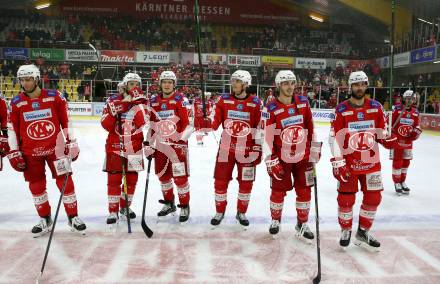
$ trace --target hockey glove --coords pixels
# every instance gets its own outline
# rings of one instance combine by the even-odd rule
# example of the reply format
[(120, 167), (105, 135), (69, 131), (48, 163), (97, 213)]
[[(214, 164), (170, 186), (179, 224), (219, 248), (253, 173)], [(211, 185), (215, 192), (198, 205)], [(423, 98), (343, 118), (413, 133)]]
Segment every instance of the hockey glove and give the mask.
[(347, 168), (345, 159), (339, 159), (331, 158), (330, 162), (331, 161), (333, 169), (333, 174), (336, 179), (341, 182), (347, 182), (350, 175), (349, 169)]
[(15, 150), (12, 151), (11, 150), (7, 156), (9, 160), (11, 165), (16, 171), (21, 172), (25, 171), (27, 166), (23, 157), (21, 151)]
[(265, 161), (267, 169), (267, 171), (270, 177), (275, 179), (278, 180), (282, 180), (282, 177), (283, 179), (285, 173), (283, 168), (277, 156), (274, 155), (266, 157)]

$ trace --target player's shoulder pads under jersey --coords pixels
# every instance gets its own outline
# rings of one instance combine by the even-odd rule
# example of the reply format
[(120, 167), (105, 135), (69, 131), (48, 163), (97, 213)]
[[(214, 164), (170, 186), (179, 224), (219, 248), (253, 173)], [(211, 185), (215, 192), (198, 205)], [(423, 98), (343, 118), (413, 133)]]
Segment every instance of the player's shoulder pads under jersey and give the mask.
[(347, 112), (348, 107), (346, 102), (344, 101), (337, 105), (336, 109), (336, 113), (340, 113), (341, 114), (345, 112), (346, 110)]
[(261, 101), (259, 97), (255, 96), (253, 96), (252, 101), (253, 102), (258, 105), (262, 104), (261, 103)]
[(11, 105), (15, 105), (19, 104), (22, 100), (22, 96), (20, 94), (18, 95), (13, 98), (12, 97), (11, 104)]
[(153, 103), (157, 103), (158, 99), (158, 96), (157, 95), (153, 95), (150, 99), (150, 104)]
[(270, 103), (266, 105), (267, 110), (269, 113), (274, 111), (278, 108), (278, 104), (275, 102), (270, 102)]
[(371, 108), (377, 108), (375, 109), (382, 108), (382, 105), (377, 101), (373, 99), (369, 99), (369, 104)]
[(397, 104), (393, 106), (393, 110), (400, 111), (403, 109), (403, 108), (402, 104)]
[(225, 100), (230, 99), (231, 99), (231, 95), (229, 94), (222, 94), (220, 98), (221, 99)]

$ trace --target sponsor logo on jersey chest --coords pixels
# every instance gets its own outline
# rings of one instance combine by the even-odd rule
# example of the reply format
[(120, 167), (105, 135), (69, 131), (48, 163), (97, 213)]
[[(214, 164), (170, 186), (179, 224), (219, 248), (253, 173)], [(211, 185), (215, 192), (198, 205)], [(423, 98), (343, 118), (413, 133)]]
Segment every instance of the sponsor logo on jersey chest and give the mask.
[(52, 117), (52, 114), (51, 109), (43, 109), (41, 110), (37, 110), (23, 113), (24, 119), (26, 122), (38, 120)]
[(348, 124), (348, 128), (349, 132), (353, 132), (370, 130), (374, 128), (375, 126), (374, 121), (372, 120), (368, 120), (366, 121), (349, 122)]
[(230, 119), (246, 120), (249, 121), (250, 119), (250, 114), (251, 113), (238, 111), (228, 110), (228, 116), (226, 116)]
[(281, 124), (283, 128), (287, 127), (291, 125), (302, 124), (303, 122), (303, 116), (301, 115), (296, 115), (298, 116), (294, 116), (286, 118), (282, 120), (281, 119)]

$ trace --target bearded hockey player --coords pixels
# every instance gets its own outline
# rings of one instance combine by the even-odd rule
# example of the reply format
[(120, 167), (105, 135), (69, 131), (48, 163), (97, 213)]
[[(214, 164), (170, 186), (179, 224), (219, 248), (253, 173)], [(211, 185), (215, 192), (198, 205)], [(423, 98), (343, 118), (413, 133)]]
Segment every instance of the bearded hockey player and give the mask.
[(229, 183), (232, 178), (232, 173), (236, 164), (238, 170), (238, 178), (239, 188), (236, 219), (243, 226), (249, 226), (249, 221), (245, 214), (246, 214), (256, 173), (256, 167), (261, 161), (261, 135), (258, 130), (260, 126), (261, 111), (262, 105), (260, 99), (256, 96), (247, 94), (246, 90), (251, 84), (251, 76), (249, 72), (244, 70), (238, 70), (231, 75), (232, 94), (223, 95), (219, 100), (214, 107), (211, 117), (204, 119), (195, 120), (196, 129), (217, 130), (221, 124), (223, 129), (215, 166), (214, 178), (216, 214), (211, 220), (211, 224), (215, 226), (219, 225), (224, 217), (227, 204), (227, 191)]
[[(112, 225), (117, 223), (119, 219), (118, 213), (126, 218), (135, 219), (137, 215), (129, 208), (127, 214), (124, 188), (125, 186), (127, 191), (128, 207), (131, 205), (138, 178), (138, 172), (144, 169), (142, 149), (143, 147), (143, 129), (148, 119), (148, 115), (145, 103), (146, 99), (141, 88), (141, 77), (135, 73), (127, 73), (118, 87), (119, 94), (113, 96), (108, 99), (102, 115), (101, 122), (102, 127), (108, 132), (105, 148), (106, 152), (105, 164), (103, 169), (107, 174), (107, 181), (108, 205), (109, 215), (107, 219), (107, 224)], [(121, 137), (123, 142), (123, 148), (121, 149)]]
[(362, 71), (351, 72), (349, 79), (349, 84), (352, 97), (336, 106), (335, 118), (332, 122), (329, 141), (333, 157), (331, 161), (333, 168), (333, 175), (338, 181), (338, 207), (339, 216), (338, 220), (342, 231), (340, 242), (340, 247), (346, 247), (350, 244), (353, 216), (353, 207), (359, 183), (363, 196), (359, 217), (359, 227), (356, 234), (355, 245), (377, 250), (380, 246), (379, 241), (372, 237), (369, 231), (372, 226), (377, 209), (381, 201), (381, 194), (383, 189), (378, 142), (388, 149), (392, 149), (397, 138), (387, 132), (387, 125), (382, 106), (379, 102), (364, 97), (368, 84), (368, 76)]
[(53, 222), (51, 216), (51, 210), (46, 189), (45, 165), (48, 165), (60, 191), (68, 174), (63, 199), (64, 206), (68, 217), (68, 223), (72, 231), (85, 233), (86, 225), (78, 218), (77, 205), (77, 200), (71, 173), (70, 163), (78, 158), (79, 152), (78, 145), (70, 130), (67, 109), (67, 102), (59, 92), (55, 90), (40, 89), (39, 85), (40, 79), (40, 72), (36, 65), (22, 65), (16, 73), (22, 88), (22, 92), (11, 100), (10, 126), (8, 133), (9, 145), (11, 149), (7, 156), (12, 166), (16, 171), (23, 172), (25, 180), (28, 182), (38, 214), (41, 218), (39, 224), (35, 225), (32, 230), (33, 237), (38, 237), (51, 231)]
[(395, 190), (398, 195), (403, 194), (409, 195), (410, 190), (405, 182), (411, 159), (413, 158), (413, 141), (418, 139), (422, 132), (419, 122), (419, 113), (416, 106), (417, 99), (412, 90), (407, 90), (403, 95), (403, 104), (396, 105), (392, 114), (392, 131), (397, 137), (397, 142), (394, 148), (390, 152), (390, 157), (393, 162), (392, 169), (392, 176), (395, 186)]
[(0, 95), (0, 171), (2, 170), (3, 166), (3, 157), (9, 152), (8, 135), (7, 127), (8, 117), (8, 109), (7, 104), (5, 100), (1, 94)]
[(296, 80), (294, 73), (289, 70), (280, 70), (276, 76), (275, 81), (279, 94), (277, 98), (266, 106), (263, 113), (263, 117), (265, 121), (264, 132), (265, 142), (264, 153), (269, 152), (265, 159), (268, 173), (271, 178), (271, 188), (270, 205), (272, 220), (269, 230), (270, 234), (276, 235), (279, 231), (284, 201), (287, 192), (295, 188), (296, 198), (297, 223), (295, 228), (298, 236), (308, 240), (314, 239), (314, 235), (307, 224), (310, 207), (311, 193), (311, 187), (314, 183), (314, 175), (313, 164), (319, 161), (322, 143), (314, 141), (314, 128), (311, 110), (306, 96), (294, 96)]
[(190, 214), (190, 187), (188, 179), (190, 174), (189, 170), (188, 151), (188, 139), (193, 131), (193, 127), (189, 122), (189, 103), (187, 98), (182, 94), (175, 91), (177, 83), (177, 78), (174, 72), (170, 71), (163, 71), (159, 77), (159, 81), (161, 93), (156, 96), (151, 98), (150, 103), (151, 112), (150, 121), (150, 136), (144, 145), (144, 150), (146, 157), (154, 157), (155, 172), (159, 179), (163, 195), (163, 200), (158, 200), (164, 207), (156, 214), (160, 217), (164, 217), (174, 213), (176, 211), (175, 198), (173, 190), (173, 181), (177, 189), (180, 212), (179, 220), (182, 224), (188, 221)]

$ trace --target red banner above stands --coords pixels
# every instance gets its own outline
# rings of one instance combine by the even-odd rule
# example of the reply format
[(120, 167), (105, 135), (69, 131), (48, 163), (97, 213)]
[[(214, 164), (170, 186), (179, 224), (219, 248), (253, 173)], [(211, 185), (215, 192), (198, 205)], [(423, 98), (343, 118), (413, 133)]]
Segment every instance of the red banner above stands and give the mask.
[[(88, 14), (127, 15), (142, 18), (160, 18), (166, 20), (179, 21), (183, 21), (194, 16), (193, 12), (194, 0), (143, 0), (129, 1), (111, 0), (101, 1), (79, 0), (67, 0), (60, 3), (62, 13), (67, 14)], [(279, 1), (269, 0), (209, 0), (209, 1), (199, 1), (200, 8), (201, 20), (218, 23), (235, 23), (258, 24), (272, 24), (282, 22), (287, 22), (298, 21), (298, 17), (296, 13), (285, 6), (278, 5)]]

